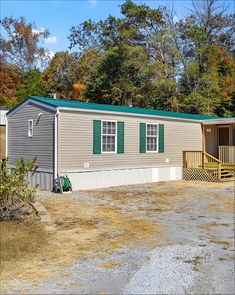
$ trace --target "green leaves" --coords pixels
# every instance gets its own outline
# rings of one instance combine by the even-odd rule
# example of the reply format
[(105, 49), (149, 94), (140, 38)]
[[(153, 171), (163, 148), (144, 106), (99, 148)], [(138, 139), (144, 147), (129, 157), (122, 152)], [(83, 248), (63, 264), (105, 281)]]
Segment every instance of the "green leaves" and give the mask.
[(34, 96), (45, 96), (47, 93), (47, 88), (46, 84), (42, 79), (42, 75), (39, 70), (35, 69), (31, 71), (30, 71), (24, 75), (20, 84), (17, 86), (16, 91), (16, 97), (18, 101), (20, 101), (31, 95)]
[(148, 56), (144, 48), (140, 47), (134, 47), (126, 45), (113, 47), (107, 50), (98, 58), (95, 64), (91, 75), (91, 79), (87, 85), (86, 94), (87, 98), (91, 101), (102, 103), (118, 104), (122, 105), (147, 106), (148, 98), (152, 96), (153, 81), (154, 77), (153, 72), (148, 60)]
[[(216, 114), (220, 116), (231, 115), (235, 107), (233, 101), (235, 96), (234, 79), (234, 48), (233, 39), (234, 27), (232, 15), (227, 15), (217, 0), (199, 1), (192, 2), (193, 10), (183, 19), (177, 19), (172, 12), (163, 7), (153, 8), (145, 4), (138, 4), (130, 0), (121, 5), (121, 17), (115, 17), (110, 15), (105, 19), (98, 21), (87, 20), (71, 28), (68, 38), (70, 42), (70, 47), (79, 52), (57, 52), (42, 75), (30, 71), (36, 66), (39, 60), (45, 56), (45, 51), (38, 46), (38, 42), (47, 36), (48, 32), (36, 32), (32, 24), (27, 24), (24, 19), (5, 18), (1, 22), (7, 33), (8, 39), (1, 36), (2, 54), (5, 59), (4, 71), (0, 71), (0, 77), (5, 82), (0, 88), (0, 101), (13, 105), (15, 101), (15, 89), (21, 77), (13, 75), (12, 64), (16, 65), (29, 74), (24, 76), (21, 83), (17, 88), (17, 97), (19, 101), (27, 95), (44, 95), (48, 93), (56, 93), (59, 98), (76, 99), (100, 103), (123, 105), (132, 105), (137, 107), (156, 108), (161, 110), (208, 114)], [(11, 61), (11, 65), (5, 61)]]
[(8, 208), (9, 206), (16, 205), (23, 202), (29, 202), (33, 200), (35, 191), (36, 191), (36, 187), (30, 188), (27, 181), (28, 173), (33, 170), (36, 159), (27, 162), (21, 159), (16, 162), (16, 169), (8, 169), (7, 164), (7, 159), (4, 163), (0, 169), (0, 206)]

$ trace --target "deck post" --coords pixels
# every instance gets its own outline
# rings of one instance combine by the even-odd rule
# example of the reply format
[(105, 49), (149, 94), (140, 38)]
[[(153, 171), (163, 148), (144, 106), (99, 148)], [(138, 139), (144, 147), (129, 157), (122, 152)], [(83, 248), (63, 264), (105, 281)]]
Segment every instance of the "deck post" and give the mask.
[(202, 128), (202, 151), (205, 152), (206, 152), (205, 141), (206, 143), (205, 132), (205, 126), (203, 123)]
[(221, 163), (218, 163), (218, 181), (221, 181)]
[(202, 169), (204, 169), (205, 159), (205, 155), (206, 149), (205, 144), (206, 140), (205, 135), (205, 126), (206, 125), (202, 124)]

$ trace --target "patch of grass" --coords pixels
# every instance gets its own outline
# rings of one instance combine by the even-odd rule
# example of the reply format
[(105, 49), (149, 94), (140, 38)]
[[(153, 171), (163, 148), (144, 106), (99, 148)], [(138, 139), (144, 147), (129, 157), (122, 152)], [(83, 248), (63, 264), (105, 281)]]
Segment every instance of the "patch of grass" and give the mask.
[(223, 261), (225, 261), (227, 259), (223, 257), (219, 257), (218, 260)]
[(0, 252), (1, 270), (4, 270), (5, 266), (14, 262), (31, 258), (43, 249), (48, 243), (47, 239), (47, 235), (43, 229), (40, 223), (35, 223), (31, 224), (27, 223), (3, 222), (0, 222)]
[(213, 223), (201, 224), (196, 227), (203, 229), (204, 230), (205, 230), (208, 235), (213, 236), (217, 233), (216, 232), (214, 228), (212, 227), (216, 227), (221, 225), (215, 222), (211, 222)]
[(46, 264), (48, 243), (48, 236), (39, 222), (31, 223), (0, 222), (0, 254), (1, 272), (0, 274), (1, 290), (6, 290), (11, 284), (11, 278), (18, 279), (27, 279), (33, 281), (49, 277), (53, 268)]
[(196, 255), (193, 259), (185, 261), (187, 263), (193, 264), (194, 265), (193, 270), (195, 271), (199, 271), (198, 265), (199, 267), (201, 257), (197, 255), (197, 257)]
[(110, 269), (116, 268), (121, 266), (121, 262), (117, 261), (108, 261), (110, 262), (105, 262), (98, 265), (99, 268)]
[(212, 239), (209, 241), (216, 244), (220, 244), (225, 246), (224, 247), (227, 251), (227, 248), (231, 247), (233, 245), (229, 242), (224, 240), (218, 239)]
[(207, 207), (207, 210), (211, 212), (228, 213), (234, 213), (235, 200), (233, 195), (225, 197), (222, 194), (218, 193), (211, 193), (211, 195), (213, 199)]
[[(12, 241), (17, 254), (17, 249), (25, 249), (24, 256), (22, 252), (18, 257), (16, 253), (12, 258), (11, 263), (4, 261), (5, 266), (2, 272), (2, 277), (28, 280), (30, 281), (40, 279), (45, 276), (52, 275), (54, 271), (59, 269), (63, 274), (64, 268), (77, 259), (85, 259), (93, 257), (103, 257), (122, 248), (132, 248), (144, 246), (151, 248), (161, 244), (164, 237), (164, 227), (160, 224), (150, 220), (138, 219), (135, 212), (130, 212), (122, 210), (112, 205), (103, 205), (96, 202), (89, 204), (90, 200), (82, 202), (64, 197), (58, 198), (45, 198), (42, 202), (56, 223), (56, 231), (51, 235), (46, 236), (46, 240), (44, 240), (44, 232), (38, 232), (33, 226), (26, 228), (26, 232), (21, 233), (21, 228), (16, 227), (19, 232), (19, 237)], [(12, 229), (8, 229), (11, 233), (11, 237), (15, 235)], [(10, 267), (6, 268), (6, 262)], [(19, 256), (23, 258), (18, 260)]]
[(63, 283), (59, 284), (57, 284), (57, 287), (61, 288), (70, 287), (80, 287), (84, 285), (80, 282), (78, 281), (70, 281), (72, 282), (65, 283), (61, 284)]
[(220, 225), (225, 227), (229, 227), (231, 225), (226, 223), (221, 223)]

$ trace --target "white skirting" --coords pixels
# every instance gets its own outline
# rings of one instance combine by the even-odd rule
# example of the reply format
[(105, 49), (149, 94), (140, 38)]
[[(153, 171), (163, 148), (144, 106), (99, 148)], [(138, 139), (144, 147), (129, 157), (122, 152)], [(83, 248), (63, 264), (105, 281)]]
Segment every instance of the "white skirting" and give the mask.
[(72, 184), (73, 191), (79, 190), (83, 190), (101, 188), (123, 185), (138, 184), (145, 183), (162, 181), (177, 180), (182, 179), (182, 167), (178, 166), (163, 166), (159, 167), (135, 168), (120, 169), (106, 170), (101, 171), (69, 172), (68, 173), (64, 172), (69, 178)]

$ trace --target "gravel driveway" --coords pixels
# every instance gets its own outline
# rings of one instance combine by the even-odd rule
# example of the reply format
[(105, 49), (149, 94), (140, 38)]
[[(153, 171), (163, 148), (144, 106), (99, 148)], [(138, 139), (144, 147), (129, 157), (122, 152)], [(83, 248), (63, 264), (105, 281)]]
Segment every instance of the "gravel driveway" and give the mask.
[[(68, 221), (73, 219), (74, 223), (69, 224), (75, 234), (74, 228), (80, 228), (83, 223), (82, 214), (89, 216), (89, 227), (83, 228), (83, 235), (90, 229), (91, 235), (88, 246), (82, 248), (85, 256), (73, 258), (68, 265), (54, 264), (53, 277), (33, 283), (29, 281), (17, 281), (13, 292), (18, 291), (23, 285), (25, 292), (37, 294), (148, 294), (234, 294), (234, 183), (214, 184), (210, 183), (177, 181), (171, 182), (129, 186), (84, 192), (75, 192), (64, 196), (43, 192), (38, 195), (37, 200), (43, 204), (54, 219), (57, 228), (63, 230), (62, 234), (72, 238), (74, 234), (67, 235)], [(78, 220), (74, 219), (78, 209), (66, 209), (66, 200), (84, 208), (77, 215)], [(83, 236), (80, 234), (81, 240), (77, 243), (80, 250)], [(65, 216), (68, 212), (73, 212), (66, 220)], [(113, 210), (107, 215), (106, 208)], [(94, 232), (94, 227), (103, 232)], [(57, 205), (57, 211), (53, 208), (53, 204)], [(66, 243), (61, 245), (66, 251)], [(63, 210), (58, 209), (60, 202)], [(94, 211), (100, 208), (104, 211)], [(93, 245), (92, 239), (96, 241)]]

